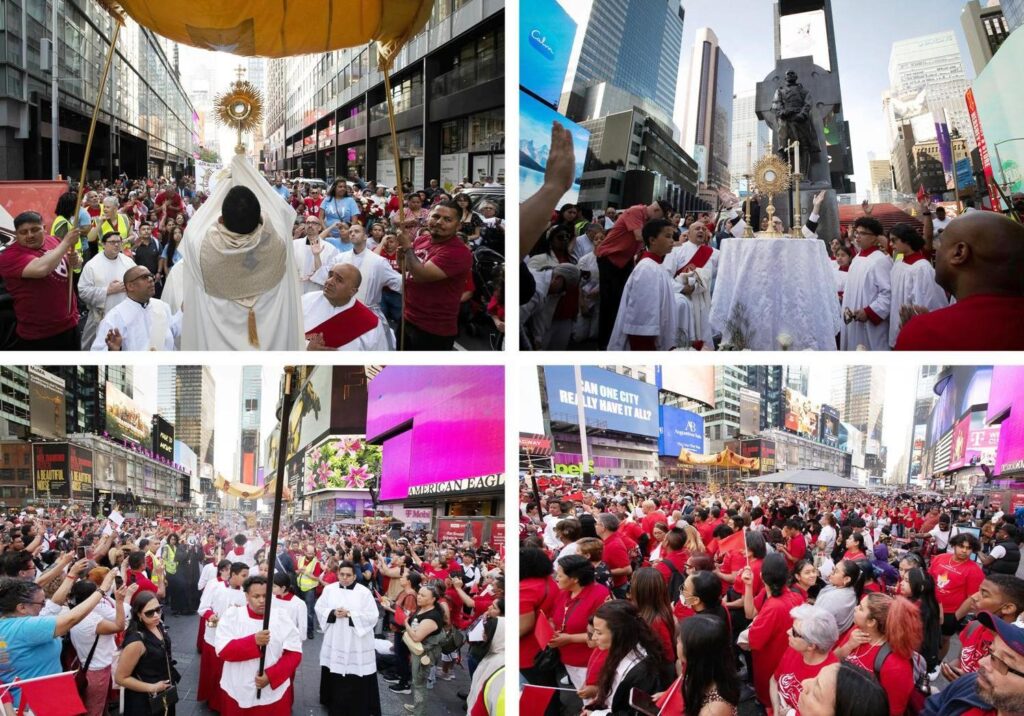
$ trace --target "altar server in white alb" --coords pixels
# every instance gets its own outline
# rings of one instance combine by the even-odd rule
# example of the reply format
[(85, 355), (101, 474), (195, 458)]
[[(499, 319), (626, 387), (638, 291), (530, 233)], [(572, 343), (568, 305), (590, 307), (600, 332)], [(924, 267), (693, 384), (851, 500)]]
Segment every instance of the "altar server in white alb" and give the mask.
[[(268, 596), (267, 579), (261, 575), (247, 578), (243, 587), (246, 597), (246, 606), (230, 608), (217, 627), (217, 652), (224, 662), (221, 679), (222, 695), (220, 716), (286, 716), (292, 713), (291, 683), (302, 657), (302, 639), (291, 617), (275, 603), (270, 613), (269, 629), (263, 627)], [(261, 647), (267, 647), (263, 672), (259, 669)]]
[(676, 304), (674, 296), (677, 288), (671, 277), (662, 267), (666, 255), (672, 250), (675, 228), (669, 221), (658, 219), (647, 222), (641, 229), (645, 250), (626, 283), (607, 350), (673, 350), (677, 344), (678, 322)]
[[(713, 330), (710, 321), (712, 289), (720, 253), (708, 244), (708, 235), (706, 226), (699, 221), (689, 227), (686, 241), (674, 248), (666, 258), (664, 266), (678, 285), (682, 295), (688, 300), (692, 315), (692, 333), (689, 337), (693, 348), (697, 350), (714, 350)], [(681, 311), (680, 315), (685, 317), (685, 313)]]
[(175, 340), (180, 334), (181, 313), (173, 315), (168, 305), (154, 297), (155, 285), (153, 277), (146, 266), (132, 266), (122, 277), (126, 298), (108, 311), (98, 326), (90, 350), (97, 351), (140, 351), (175, 350)]
[(889, 347), (894, 347), (903, 323), (900, 310), (905, 307), (922, 306), (931, 311), (946, 307), (949, 303), (946, 293), (935, 281), (935, 270), (923, 254), (924, 240), (912, 227), (906, 224), (899, 224), (890, 229), (890, 238), (895, 251), (902, 254), (902, 261), (897, 261), (893, 266), (891, 278), (892, 306), (889, 324)]
[(311, 278), (322, 264), (332, 264), (340, 250), (324, 240), (324, 236), (330, 236), (330, 231), (323, 231), (321, 219), (313, 214), (308, 214), (304, 220), (305, 236), (293, 240), (292, 244), (296, 267), (299, 272), (299, 278), (300, 290), (304, 293), (321, 291), (323, 286), (323, 279), (315, 283)]
[(859, 252), (850, 265), (842, 305), (844, 324), (840, 332), (840, 349), (852, 351), (862, 348), (866, 350), (889, 350), (889, 319), (892, 295), (891, 288), (892, 260), (877, 247), (884, 230), (879, 220), (863, 215), (853, 223), (854, 236)]
[(340, 263), (331, 268), (322, 292), (305, 294), (302, 299), (307, 350), (369, 351), (374, 350), (386, 351), (392, 348), (394, 343), (390, 327), (375, 313), (356, 298), (362, 280), (360, 272), (353, 264)]
[(356, 568), (351, 562), (345, 561), (338, 566), (338, 582), (327, 585), (313, 608), (324, 634), (320, 655), (321, 673), (320, 700), (331, 714), (349, 713), (364, 716), (381, 716), (381, 707), (376, 672), (376, 658), (374, 646), (374, 628), (378, 618), (378, 608), (369, 589), (356, 583)]
[(90, 308), (82, 333), (82, 348), (90, 349), (96, 337), (98, 326), (107, 312), (126, 299), (123, 277), (125, 272), (136, 266), (135, 261), (121, 253), (122, 238), (117, 231), (109, 231), (102, 236), (102, 252), (90, 259), (83, 268), (79, 280), (78, 286), (79, 298)]

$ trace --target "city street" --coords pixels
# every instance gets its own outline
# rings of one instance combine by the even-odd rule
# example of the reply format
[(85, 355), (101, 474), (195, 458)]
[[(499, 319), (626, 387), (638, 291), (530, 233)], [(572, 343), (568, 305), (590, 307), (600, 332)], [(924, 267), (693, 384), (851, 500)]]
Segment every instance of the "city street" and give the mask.
[[(198, 626), (198, 616), (179, 617), (168, 614), (165, 623), (172, 640), (177, 668), (183, 677), (179, 685), (180, 700), (176, 712), (178, 716), (206, 716), (215, 712), (195, 700), (199, 676), (200, 659), (194, 648)], [(319, 703), (319, 687), (320, 677), (319, 654), (323, 635), (317, 631), (314, 640), (304, 642), (303, 660), (297, 673), (295, 688), (296, 702), (292, 713), (298, 716), (323, 716), (327, 712)], [(458, 716), (464, 713), (464, 699), (460, 699), (456, 693), (468, 691), (470, 679), (465, 663), (455, 668), (456, 677), (452, 682), (438, 680), (429, 694), (426, 714), (433, 716)], [(393, 694), (379, 675), (378, 682), (383, 714), (390, 716), (406, 713), (402, 704), (412, 702), (412, 696)]]

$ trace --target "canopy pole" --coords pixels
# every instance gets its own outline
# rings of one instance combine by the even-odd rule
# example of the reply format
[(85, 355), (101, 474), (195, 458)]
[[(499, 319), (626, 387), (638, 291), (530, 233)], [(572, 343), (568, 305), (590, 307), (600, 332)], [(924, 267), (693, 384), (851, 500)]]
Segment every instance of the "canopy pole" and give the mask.
[[(296, 370), (294, 366), (286, 366), (281, 413), (281, 423), (275, 489), (275, 499), (271, 530), (270, 547), (267, 558), (269, 574), (262, 629), (268, 631), (271, 614), (273, 581), (276, 568), (277, 551), (283, 495), (284, 477), (286, 465), (290, 413), (294, 402), (293, 381)], [(260, 648), (260, 658), (258, 674), (264, 674), (267, 646), (265, 645)], [(257, 688), (256, 699), (260, 699), (262, 689)]]
[[(391, 138), (392, 156), (397, 182), (396, 181), (399, 203), (398, 215), (400, 224), (398, 231), (404, 231), (405, 215), (403, 179), (401, 174), (400, 155), (397, 138), (396, 126), (390, 80), (391, 61), (389, 58), (382, 66), (387, 104), (389, 129)], [(399, 350), (404, 352), (405, 338), (406, 267), (405, 253), (403, 253), (400, 263), (402, 284), (401, 299), (401, 314), (399, 342)]]
[[(75, 208), (71, 218), (73, 228), (78, 226), (78, 216), (84, 196), (87, 167), (101, 103), (106, 82), (116, 48), (116, 44), (122, 24), (121, 19), (111, 14), (114, 24), (114, 29), (98, 88), (97, 98), (94, 107), (84, 152)], [(71, 311), (73, 288), (73, 282), (69, 275), (67, 301), (67, 311)], [(98, 243), (103, 238), (98, 236)], [(54, 66), (54, 72), (58, 71)]]

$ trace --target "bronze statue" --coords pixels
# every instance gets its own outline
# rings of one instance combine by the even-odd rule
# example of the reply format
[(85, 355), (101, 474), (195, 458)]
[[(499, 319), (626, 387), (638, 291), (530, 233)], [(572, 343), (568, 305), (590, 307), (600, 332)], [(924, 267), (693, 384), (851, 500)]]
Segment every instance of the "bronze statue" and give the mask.
[(771, 109), (776, 118), (776, 123), (777, 153), (795, 169), (788, 159), (787, 146), (794, 141), (800, 141), (800, 168), (804, 178), (809, 177), (811, 168), (811, 155), (819, 155), (821, 150), (816, 131), (811, 118), (812, 106), (809, 92), (799, 82), (795, 71), (791, 70), (786, 73), (786, 84), (778, 88), (773, 98)]

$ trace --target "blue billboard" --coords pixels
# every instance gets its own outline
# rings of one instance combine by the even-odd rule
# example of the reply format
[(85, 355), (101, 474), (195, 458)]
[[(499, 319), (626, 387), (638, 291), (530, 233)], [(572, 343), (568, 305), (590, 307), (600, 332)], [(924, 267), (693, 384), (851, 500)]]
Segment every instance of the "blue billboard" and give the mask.
[(520, 85), (550, 105), (558, 105), (575, 37), (577, 25), (556, 0), (522, 0), (520, 4)]
[(556, 121), (572, 133), (575, 159), (575, 177), (573, 185), (554, 205), (560, 206), (566, 203), (576, 203), (580, 188), (580, 180), (589, 142), (590, 132), (579, 125), (569, 120), (532, 96), (520, 90), (520, 111), (519, 115), (520, 129), (520, 201), (525, 201), (542, 187), (550, 149), (552, 123)]
[[(655, 438), (659, 435), (658, 389), (653, 385), (592, 366), (585, 366), (581, 368), (584, 417), (588, 428), (609, 430)], [(544, 371), (550, 421), (554, 423), (579, 424), (575, 375), (575, 369), (571, 366), (545, 366)]]
[(957, 159), (956, 166), (957, 184), (959, 188), (963, 188), (975, 186), (976, 182), (974, 177), (972, 163), (970, 158)]
[(704, 454), (704, 418), (694, 412), (663, 405), (658, 407), (661, 427), (658, 443), (659, 455), (678, 456), (682, 448), (700, 454)]

